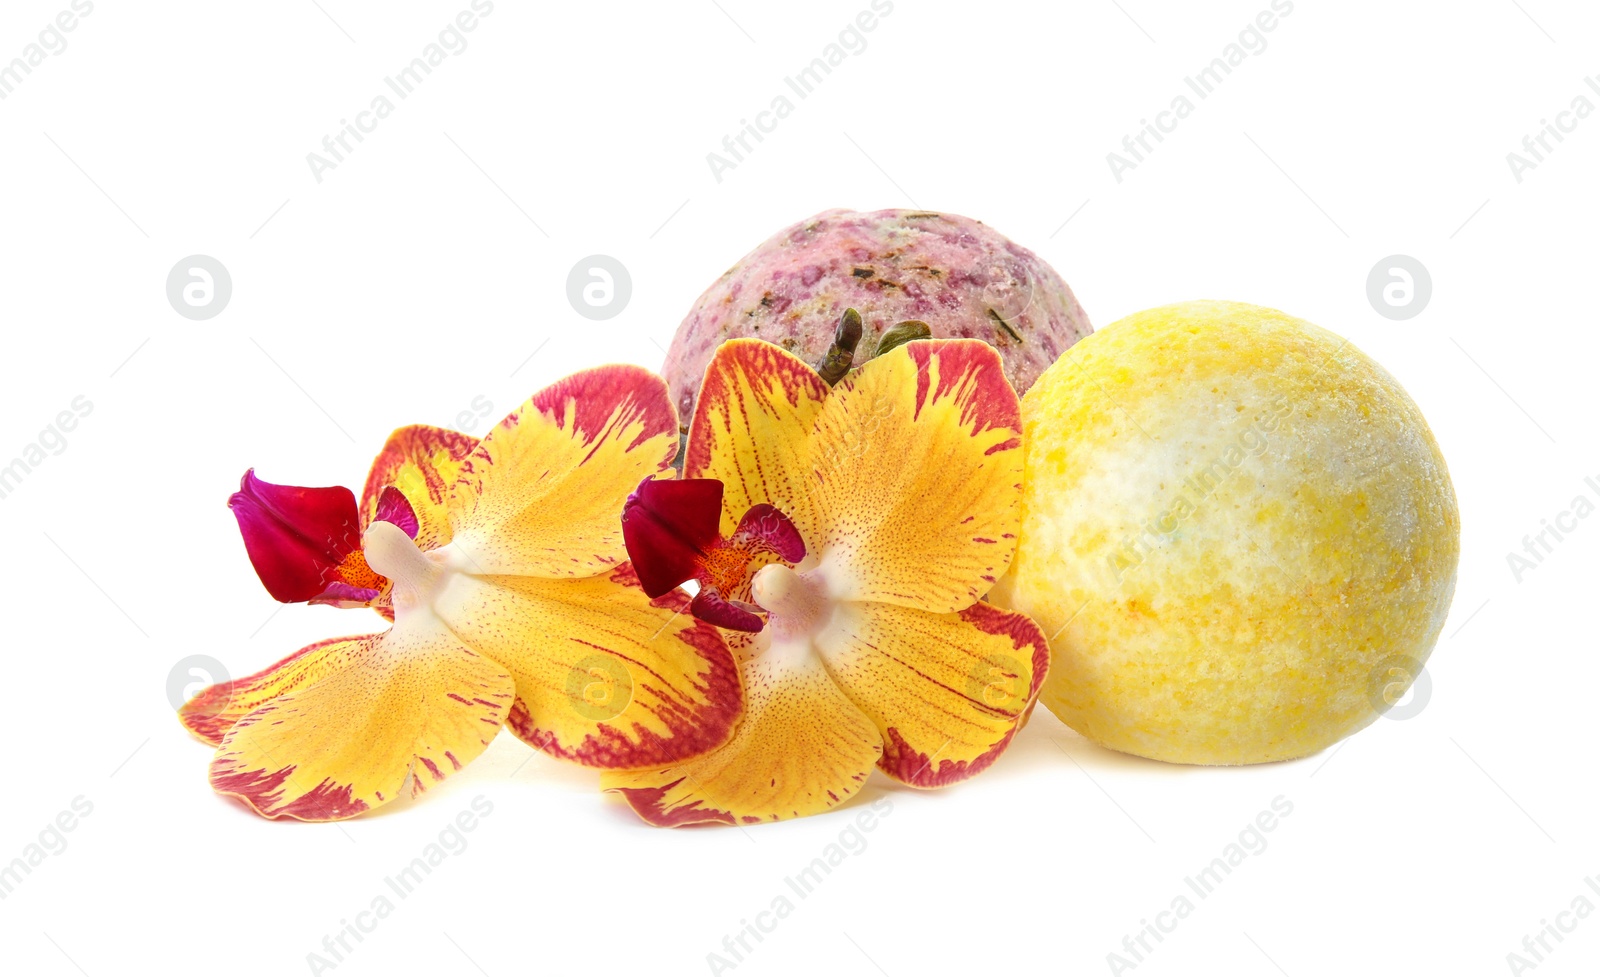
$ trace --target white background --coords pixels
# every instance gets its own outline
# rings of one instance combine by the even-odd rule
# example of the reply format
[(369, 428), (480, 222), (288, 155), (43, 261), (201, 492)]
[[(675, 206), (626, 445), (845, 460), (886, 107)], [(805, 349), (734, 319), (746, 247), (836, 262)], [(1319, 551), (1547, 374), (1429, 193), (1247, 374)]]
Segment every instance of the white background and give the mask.
[[(0, 861), (10, 861), (80, 795), (94, 810), (0, 905), (0, 955), (15, 974), (293, 974), (480, 794), (493, 814), (331, 973), (709, 974), (707, 956), (784, 893), (797, 905), (732, 974), (1112, 973), (1106, 956), (1184, 892), (1197, 907), (1133, 972), (1143, 975), (1488, 974), (1582, 893), (1600, 907), (1592, 752), (1596, 726), (1595, 560), (1600, 519), (1588, 519), (1519, 583), (1505, 557), (1597, 482), (1594, 278), (1599, 116), (1587, 119), (1518, 183), (1505, 156), (1581, 93), (1600, 65), (1600, 11), (1554, 0), (1406, 3), (1300, 0), (1250, 59), (1119, 184), (1105, 159), (1267, 6), (1266, 0), (955, 4), (897, 0), (867, 41), (719, 184), (705, 158), (851, 22), (868, 0), (527, 5), (501, 0), (454, 55), (319, 184), (305, 159), (469, 3), (465, 0), (129, 4), (98, 0), (67, 41), (0, 103), (1, 463), (21, 452), (79, 394), (94, 411), (0, 506), (4, 640), (0, 666)], [(1152, 305), (1204, 296), (1273, 305), (1344, 334), (1401, 378), (1429, 418), (1455, 477), (1464, 534), (1459, 584), (1420, 715), (1378, 723), (1320, 757), (1250, 769), (1182, 769), (1094, 748), (1043, 711), (982, 778), (943, 792), (911, 793), (876, 777), (859, 802), (825, 815), (756, 829), (648, 829), (589, 772), (536, 756), (504, 733), (483, 759), (421, 800), (338, 826), (264, 822), (207, 788), (206, 749), (174, 720), (165, 685), (176, 662), (203, 653), (243, 675), (319, 638), (382, 626), (369, 612), (275, 605), (255, 579), (224, 501), (248, 465), (275, 482), (358, 485), (387, 431), (405, 422), (447, 423), (482, 395), (495, 409), (467, 426), (478, 435), (535, 389), (578, 368), (621, 359), (657, 368), (677, 322), (716, 275), (775, 230), (825, 208), (915, 206), (974, 216), (1040, 253), (1069, 280), (1097, 328)], [(178, 317), (163, 292), (172, 265), (197, 252), (219, 258), (234, 279), (230, 305), (208, 322)], [(576, 316), (563, 285), (575, 261), (600, 252), (632, 271), (632, 303), (605, 323)], [(1417, 318), (1390, 322), (1367, 303), (1368, 270), (1398, 252), (1430, 268), (1434, 297)], [(1294, 810), (1207, 900), (1183, 886), (1280, 794)], [(803, 901), (784, 886), (874, 800), (893, 805), (866, 842)], [(8, 0), (0, 11), (0, 62), (18, 56), (68, 0)], [(1538, 975), (1593, 973), (1600, 960), (1600, 912), (1545, 954)]]

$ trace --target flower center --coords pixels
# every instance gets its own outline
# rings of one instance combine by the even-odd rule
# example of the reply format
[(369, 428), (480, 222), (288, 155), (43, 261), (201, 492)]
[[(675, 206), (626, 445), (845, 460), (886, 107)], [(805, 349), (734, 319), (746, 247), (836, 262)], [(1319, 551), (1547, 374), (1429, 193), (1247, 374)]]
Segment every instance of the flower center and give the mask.
[(732, 594), (745, 579), (752, 556), (748, 551), (732, 546), (717, 546), (699, 554), (699, 565), (706, 578), (706, 582), (722, 594)]
[(341, 581), (353, 587), (371, 590), (379, 590), (383, 583), (383, 578), (371, 569), (360, 549), (356, 549), (347, 554), (335, 570)]
[(453, 576), (455, 568), (435, 553), (424, 554), (402, 528), (390, 522), (376, 521), (369, 526), (363, 536), (362, 547), (367, 565), (393, 583), (392, 598), (397, 617), (405, 611), (429, 608)]
[(752, 599), (770, 614), (768, 625), (774, 640), (781, 641), (810, 637), (831, 619), (834, 603), (820, 574), (814, 571), (798, 572), (783, 564), (775, 563), (763, 567), (755, 574), (751, 586)]

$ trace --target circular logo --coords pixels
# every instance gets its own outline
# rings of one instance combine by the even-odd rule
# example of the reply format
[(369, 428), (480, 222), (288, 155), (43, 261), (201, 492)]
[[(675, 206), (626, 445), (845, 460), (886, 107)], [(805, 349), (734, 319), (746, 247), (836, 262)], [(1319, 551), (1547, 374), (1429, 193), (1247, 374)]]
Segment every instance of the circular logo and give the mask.
[(610, 256), (597, 254), (583, 258), (574, 265), (567, 278), (566, 287), (570, 304), (577, 313), (591, 320), (604, 320), (612, 318), (621, 313), (627, 305), (631, 296), (631, 276), (621, 262)]
[(169, 273), (166, 284), (167, 296), (172, 307), (181, 315), (192, 320), (207, 320), (221, 313), (231, 299), (231, 277), (225, 267), (217, 259), (204, 255), (192, 255), (177, 262)]
[(1406, 656), (1391, 656), (1378, 664), (1369, 674), (1367, 692), (1370, 703), (1376, 712), (1392, 720), (1405, 720), (1415, 717), (1425, 708), (1431, 696), (1431, 678), (1416, 660)]
[(1000, 654), (992, 654), (977, 662), (967, 675), (966, 691), (967, 697), (976, 704), (989, 709), (1007, 712), (1019, 711), (1026, 702), (1029, 689), (1028, 671), (1016, 657)]
[(1416, 258), (1405, 255), (1391, 255), (1377, 262), (1369, 273), (1367, 281), (1367, 292), (1370, 304), (1381, 315), (1392, 320), (1407, 320), (1423, 312), (1431, 297), (1431, 277), (1425, 266)]
[(580, 660), (570, 671), (566, 683), (566, 691), (573, 708), (583, 717), (592, 721), (607, 721), (619, 715), (630, 702), (633, 689), (631, 677), (622, 662), (610, 656), (596, 654)]
[(180, 708), (202, 691), (211, 686), (221, 686), (224, 693), (203, 704), (199, 704), (199, 711), (206, 715), (215, 714), (227, 706), (229, 698), (225, 690), (231, 681), (228, 671), (218, 660), (205, 655), (192, 655), (181, 660), (174, 665), (167, 678), (166, 690), (169, 701), (175, 710)]
[(1031, 280), (1020, 280), (1001, 270), (996, 279), (985, 285), (982, 295), (985, 305), (993, 317), (992, 323), (997, 328), (1007, 333), (1011, 339), (1021, 342), (1018, 331), (1021, 327), (1018, 320), (1031, 309), (1034, 301), (1034, 289)]

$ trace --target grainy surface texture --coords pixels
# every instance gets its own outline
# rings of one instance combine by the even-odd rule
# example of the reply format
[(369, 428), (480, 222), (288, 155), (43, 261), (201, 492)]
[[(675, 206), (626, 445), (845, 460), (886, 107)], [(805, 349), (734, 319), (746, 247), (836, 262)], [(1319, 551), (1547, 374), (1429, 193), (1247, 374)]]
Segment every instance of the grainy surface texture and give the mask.
[(1073, 343), (1091, 332), (1090, 322), (1065, 281), (1038, 256), (977, 221), (951, 214), (893, 209), (867, 213), (838, 209), (826, 211), (779, 232), (738, 262), (704, 292), (678, 328), (662, 370), (686, 430), (701, 379), (716, 347), (730, 338), (752, 337), (774, 342), (815, 366), (827, 352), (840, 317), (848, 307), (860, 311), (864, 326), (854, 363), (858, 366), (872, 355), (883, 333), (902, 320), (926, 321), (934, 338), (978, 338), (998, 348), (1007, 377), (1020, 394)]
[(1455, 496), (1439, 449), (1415, 403), (1382, 367), (1327, 330), (1272, 310), (1238, 303), (1195, 302), (1136, 313), (1082, 343), (1043, 376), (1024, 400), (1025, 493), (1019, 554), (993, 599), (1033, 616), (1052, 639), (1052, 667), (1041, 699), (1069, 726), (1106, 747), (1157, 759), (1198, 764), (1242, 764), (1293, 758), (1316, 752), (1370, 723), (1415, 678), (1438, 637), (1455, 589), (1460, 529)]

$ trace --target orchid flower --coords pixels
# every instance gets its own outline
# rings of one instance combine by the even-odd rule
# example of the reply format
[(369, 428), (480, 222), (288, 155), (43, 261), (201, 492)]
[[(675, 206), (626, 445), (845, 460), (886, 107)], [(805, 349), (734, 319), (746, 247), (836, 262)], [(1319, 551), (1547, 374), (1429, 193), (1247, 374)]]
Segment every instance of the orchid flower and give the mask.
[(661, 594), (692, 578), (699, 586), (691, 611), (731, 631), (746, 694), (745, 715), (729, 744), (702, 756), (647, 771), (603, 772), (602, 787), (621, 793), (644, 820), (663, 827), (701, 822), (749, 823), (809, 815), (841, 803), (858, 791), (874, 767), (913, 787), (939, 787), (971, 777), (994, 762), (1029, 715), (1048, 667), (1047, 641), (1030, 619), (980, 601), (1013, 558), (1020, 517), (1022, 463), (1020, 409), (995, 350), (975, 340), (915, 341), (875, 358), (831, 388), (811, 367), (779, 347), (755, 339), (724, 342), (708, 367), (686, 446), (684, 481), (642, 483), (625, 508), (623, 526), (630, 556), (647, 593)]
[(481, 754), (502, 726), (552, 756), (607, 769), (653, 768), (704, 753), (727, 741), (743, 710), (737, 666), (718, 630), (689, 616), (683, 593), (647, 598), (627, 562), (617, 517), (630, 487), (669, 468), (678, 448), (678, 423), (663, 380), (637, 367), (615, 366), (581, 372), (536, 394), (479, 441), (421, 425), (397, 430), (373, 464), (359, 507), (348, 489), (271, 486), (249, 473), (231, 503), (253, 565), (276, 599), (374, 606), (394, 621), (389, 631), (312, 644), (258, 674), (205, 689), (179, 711), (188, 729), (218, 747), (209, 774), (215, 790), (239, 797), (262, 816), (317, 821), (347, 818), (434, 785)]

